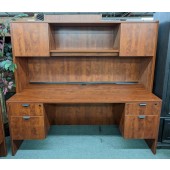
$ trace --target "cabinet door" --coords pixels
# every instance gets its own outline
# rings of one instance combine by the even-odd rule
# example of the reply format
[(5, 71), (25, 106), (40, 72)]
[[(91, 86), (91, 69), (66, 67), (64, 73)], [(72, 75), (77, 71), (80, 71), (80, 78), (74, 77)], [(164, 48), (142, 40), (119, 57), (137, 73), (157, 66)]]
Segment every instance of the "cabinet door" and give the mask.
[(24, 56), (22, 57), (29, 56), (49, 56), (49, 43), (48, 28), (48, 24), (46, 23), (12, 23), (11, 26), (11, 33), (12, 39), (13, 51), (15, 56)]
[(159, 23), (122, 23), (121, 25), (120, 44), (120, 56), (154, 56), (155, 54), (156, 46), (157, 42), (158, 24)]

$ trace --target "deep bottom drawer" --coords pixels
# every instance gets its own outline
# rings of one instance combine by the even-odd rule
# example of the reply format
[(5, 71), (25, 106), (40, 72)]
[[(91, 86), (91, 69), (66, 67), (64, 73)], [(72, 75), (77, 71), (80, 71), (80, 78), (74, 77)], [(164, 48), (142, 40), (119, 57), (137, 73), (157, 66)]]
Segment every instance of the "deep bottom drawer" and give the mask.
[(140, 116), (125, 116), (123, 128), (124, 133), (123, 134), (125, 138), (143, 139), (153, 139), (155, 138), (157, 134), (158, 122), (158, 116), (154, 116), (150, 115), (146, 116), (147, 115), (142, 116), (138, 115)]
[(45, 137), (45, 131), (44, 116), (30, 117), (29, 116), (25, 117), (24, 116), (22, 117), (11, 117), (10, 120), (10, 126), (12, 137), (15, 140), (34, 139), (44, 139)]

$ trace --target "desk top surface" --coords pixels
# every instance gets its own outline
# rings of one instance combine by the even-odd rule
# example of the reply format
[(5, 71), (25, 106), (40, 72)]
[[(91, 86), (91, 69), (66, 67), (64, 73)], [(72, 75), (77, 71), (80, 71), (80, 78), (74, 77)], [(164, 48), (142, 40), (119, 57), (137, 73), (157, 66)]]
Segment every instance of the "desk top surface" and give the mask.
[(162, 101), (158, 97), (153, 94), (145, 89), (143, 85), (139, 84), (131, 85), (109, 85), (111, 84), (103, 85), (99, 85), (94, 84), (90, 85), (31, 85), (29, 86), (21, 92), (16, 94), (10, 98), (7, 102), (34, 102), (39, 103), (37, 102), (46, 103), (119, 103), (147, 101)]

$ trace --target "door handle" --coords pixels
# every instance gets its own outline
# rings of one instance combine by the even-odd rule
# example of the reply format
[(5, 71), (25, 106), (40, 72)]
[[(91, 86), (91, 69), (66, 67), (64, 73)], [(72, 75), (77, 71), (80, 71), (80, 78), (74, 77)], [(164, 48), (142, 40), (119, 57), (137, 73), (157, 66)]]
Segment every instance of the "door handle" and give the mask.
[(29, 120), (30, 118), (30, 116), (23, 116), (24, 121), (25, 120)]
[(139, 115), (138, 118), (141, 119), (145, 119), (145, 115)]

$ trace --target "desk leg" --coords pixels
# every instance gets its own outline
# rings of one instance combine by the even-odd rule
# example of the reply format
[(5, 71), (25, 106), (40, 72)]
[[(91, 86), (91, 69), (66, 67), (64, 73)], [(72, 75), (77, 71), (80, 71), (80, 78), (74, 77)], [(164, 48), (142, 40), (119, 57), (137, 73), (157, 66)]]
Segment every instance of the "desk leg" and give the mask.
[(4, 156), (3, 157), (7, 155), (7, 151), (5, 139), (0, 145), (0, 156)]
[(12, 156), (14, 156), (21, 145), (23, 141), (24, 140), (11, 140)]
[(157, 139), (145, 139), (145, 143), (146, 142), (153, 153), (154, 154), (156, 154), (157, 143)]

